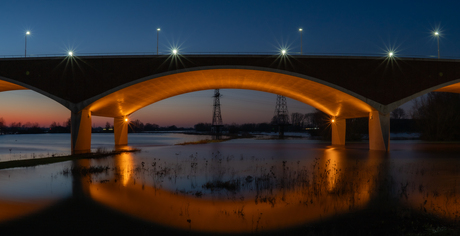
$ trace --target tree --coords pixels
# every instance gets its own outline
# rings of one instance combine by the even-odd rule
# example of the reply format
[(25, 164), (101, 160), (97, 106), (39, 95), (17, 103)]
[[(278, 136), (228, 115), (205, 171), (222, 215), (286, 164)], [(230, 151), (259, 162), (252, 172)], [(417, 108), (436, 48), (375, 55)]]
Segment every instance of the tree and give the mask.
[(211, 131), (211, 127), (212, 127), (211, 123), (199, 123), (195, 125), (194, 126), (195, 130), (198, 132), (209, 132)]
[(131, 131), (135, 132), (139, 132), (144, 130), (144, 125), (138, 118), (137, 120), (131, 121), (130, 122), (129, 126)]
[(63, 121), (63, 126), (67, 129), (68, 129), (70, 133), (71, 127), (71, 118), (69, 117), (64, 123)]
[(302, 129), (304, 124), (303, 125), (304, 119), (304, 115), (300, 113), (294, 112), (296, 113), (291, 113), (291, 120), (293, 128), (296, 131), (298, 131)]
[(414, 101), (412, 118), (416, 119), (416, 123), (420, 130), (422, 139), (431, 140), (447, 141), (448, 140), (460, 140), (460, 94), (448, 93), (442, 93), (432, 92)]
[(159, 125), (156, 124), (146, 123), (144, 127), (144, 130), (147, 131), (154, 131), (159, 129)]
[(2, 134), (6, 132), (5, 130), (6, 126), (6, 123), (4, 119), (2, 118), (4, 117), (0, 117), (0, 134)]
[(109, 130), (111, 128), (111, 124), (108, 122), (106, 122), (105, 127), (106, 130)]
[(397, 108), (391, 112), (391, 118), (394, 119), (404, 119), (406, 116), (406, 114), (403, 108), (399, 107)]

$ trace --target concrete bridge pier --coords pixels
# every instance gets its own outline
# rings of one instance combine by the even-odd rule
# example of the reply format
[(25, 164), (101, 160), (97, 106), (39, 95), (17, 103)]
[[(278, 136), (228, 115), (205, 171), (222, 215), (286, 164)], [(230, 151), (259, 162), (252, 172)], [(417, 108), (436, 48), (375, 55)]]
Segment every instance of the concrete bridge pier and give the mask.
[(126, 116), (122, 116), (120, 117), (115, 117), (114, 120), (114, 129), (115, 145), (118, 146), (123, 145), (127, 145), (128, 143), (128, 124), (129, 124), (128, 120)]
[(87, 108), (78, 112), (71, 112), (71, 150), (72, 154), (88, 153), (91, 152), (91, 113)]
[(332, 130), (332, 145), (345, 145), (346, 125), (346, 119), (335, 117), (334, 116), (331, 122)]
[(378, 150), (387, 151), (389, 150), (390, 126), (390, 113), (383, 114), (378, 111), (373, 111), (369, 113), (369, 150)]

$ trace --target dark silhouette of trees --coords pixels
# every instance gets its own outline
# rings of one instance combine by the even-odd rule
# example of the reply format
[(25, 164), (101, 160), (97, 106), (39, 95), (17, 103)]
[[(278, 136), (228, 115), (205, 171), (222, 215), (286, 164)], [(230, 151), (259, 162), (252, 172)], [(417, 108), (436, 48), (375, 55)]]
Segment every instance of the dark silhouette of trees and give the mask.
[(199, 123), (195, 125), (194, 126), (195, 130), (198, 132), (209, 132), (211, 131), (211, 127), (212, 127), (211, 123)]
[(432, 92), (414, 101), (412, 117), (416, 120), (416, 123), (421, 133), (421, 138), (427, 140), (449, 141), (450, 140), (460, 140), (460, 94), (448, 93), (442, 93)]
[(391, 112), (391, 119), (404, 119), (406, 116), (406, 114), (403, 108), (399, 107), (397, 108)]
[(6, 133), (5, 132), (5, 128), (6, 128), (5, 124), (6, 124), (4, 119), (2, 118), (4, 117), (0, 117), (0, 134)]
[(63, 126), (58, 122), (59, 123), (53, 122), (52, 122), (49, 128), (49, 133), (70, 133), (70, 125), (67, 125), (68, 122), (67, 121), (63, 123), (65, 125)]
[(291, 113), (291, 118), (292, 130), (295, 131), (299, 131), (303, 130), (304, 125), (304, 121), (305, 115), (300, 113), (294, 112), (296, 113)]
[(130, 122), (128, 126), (129, 127), (128, 132), (139, 132), (144, 131), (144, 124), (138, 119), (134, 120), (130, 121)]
[(144, 131), (155, 131), (159, 129), (159, 125), (156, 124), (146, 123), (144, 127)]

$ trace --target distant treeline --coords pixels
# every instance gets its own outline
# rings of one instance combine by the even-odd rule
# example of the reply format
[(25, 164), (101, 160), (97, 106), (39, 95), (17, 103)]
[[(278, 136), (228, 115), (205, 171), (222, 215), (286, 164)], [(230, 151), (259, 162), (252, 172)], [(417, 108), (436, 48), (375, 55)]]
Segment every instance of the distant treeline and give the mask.
[(0, 118), (0, 134), (27, 134), (50, 133), (70, 133), (70, 118), (61, 125), (60, 123), (52, 122), (52, 124), (48, 127), (50, 128), (40, 127), (38, 123), (34, 123), (28, 122), (24, 124), (20, 122), (13, 122), (10, 126), (6, 126), (6, 123), (3, 118)]
[[(411, 114), (407, 115), (402, 108), (398, 108), (391, 112), (390, 127), (392, 133), (420, 133), (422, 139), (427, 140), (447, 141), (460, 140), (460, 94), (448, 93), (440, 93), (432, 92), (415, 100)], [(331, 117), (317, 109), (315, 112), (306, 114), (296, 113), (292, 113), (289, 118), (289, 126), (285, 126), (285, 132), (308, 132), (313, 136), (324, 139), (331, 139)], [(6, 126), (4, 119), (0, 117), (0, 134), (5, 134), (48, 133), (70, 133), (70, 118), (61, 124), (54, 122), (47, 128), (43, 128), (39, 127), (38, 123), (32, 123), (28, 122), (25, 124), (13, 122), (10, 126)], [(278, 128), (276, 125), (276, 115), (268, 122), (261, 123), (231, 124), (225, 124), (223, 130), (230, 133), (269, 132), (277, 132)], [(359, 140), (368, 135), (368, 117), (361, 118), (347, 119), (346, 124), (346, 140)], [(148, 123), (144, 124), (139, 120), (134, 120), (129, 123), (128, 132), (171, 131), (191, 130), (191, 128), (176, 127), (175, 125), (165, 127), (161, 127), (156, 124)], [(210, 123), (198, 123), (193, 128), (198, 132), (211, 132), (212, 128)], [(91, 132), (113, 132), (113, 126), (108, 121), (104, 127), (93, 128)]]

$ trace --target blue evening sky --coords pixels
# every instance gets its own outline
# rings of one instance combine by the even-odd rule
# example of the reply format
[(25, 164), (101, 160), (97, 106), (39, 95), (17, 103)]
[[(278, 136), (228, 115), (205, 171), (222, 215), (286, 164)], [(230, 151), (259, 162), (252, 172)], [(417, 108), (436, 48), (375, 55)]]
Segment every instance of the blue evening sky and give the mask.
[[(0, 56), (24, 55), (25, 31), (30, 30), (31, 34), (27, 39), (27, 54), (31, 56), (38, 54), (63, 54), (72, 49), (76, 55), (84, 53), (156, 53), (157, 28), (161, 28), (159, 39), (160, 52), (167, 53), (173, 47), (178, 47), (181, 53), (243, 52), (248, 53), (278, 53), (280, 47), (288, 47), (290, 53), (300, 52), (300, 35), (298, 28), (303, 28), (303, 54), (367, 54), (384, 55), (387, 49), (395, 49), (398, 56), (419, 56), (428, 57), (437, 55), (437, 43), (432, 34), (437, 27), (441, 30), (440, 47), (442, 57), (460, 58), (460, 1), (449, 0), (431, 1), (265, 1), (258, 0), (172, 1), (96, 1), (43, 1), (9, 0), (0, 2)], [(212, 115), (212, 91), (203, 91), (171, 98), (145, 108), (133, 114), (133, 118), (138, 118), (145, 122), (157, 123), (161, 125), (172, 125), (172, 119), (180, 126), (191, 126), (197, 122), (210, 122)], [(242, 90), (223, 90), (222, 107), (224, 123), (262, 122), (270, 120), (275, 107), (276, 95)], [(19, 114), (15, 107), (48, 105), (49, 113), (56, 114), (47, 118), (39, 118), (41, 125), (46, 126), (54, 120), (61, 122), (70, 115), (66, 109), (52, 101), (31, 91), (0, 93), (0, 116), (10, 123), (19, 118), (11, 114)], [(311, 112), (313, 108), (289, 99), (290, 112)], [(191, 120), (179, 119), (199, 112), (207, 115)], [(22, 122), (34, 122), (32, 115), (22, 114)]]

